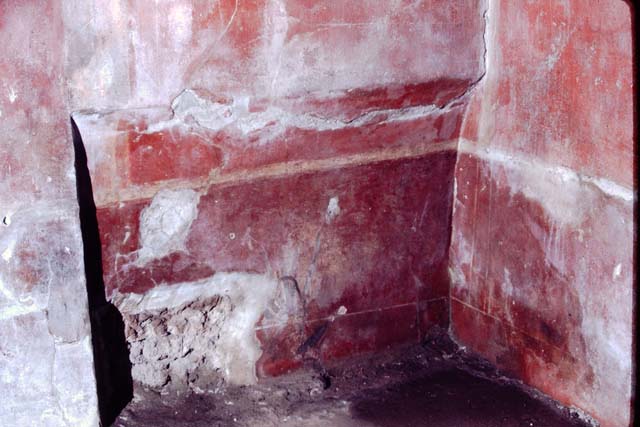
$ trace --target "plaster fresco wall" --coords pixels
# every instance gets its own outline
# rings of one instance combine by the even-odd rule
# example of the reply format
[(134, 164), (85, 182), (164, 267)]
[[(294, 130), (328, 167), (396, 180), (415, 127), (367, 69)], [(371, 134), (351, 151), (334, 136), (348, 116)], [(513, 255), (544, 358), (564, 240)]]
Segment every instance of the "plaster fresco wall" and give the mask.
[(57, 2), (3, 2), (0, 8), (0, 188), (0, 336), (0, 423), (15, 426), (95, 426), (98, 421), (98, 413), (81, 236), (76, 195), (73, 145), (63, 74), (64, 63), (62, 10)]
[(452, 334), (462, 343), (485, 356), (512, 375), (568, 405), (583, 409), (605, 426), (629, 426), (632, 383), (634, 205), (632, 31), (631, 7), (623, 1), (547, 2), (518, 3), (495, 0), (489, 9), (487, 73), (465, 117), (455, 174), (456, 190), (453, 206), (453, 227), (450, 253)]
[[(216, 2), (175, 1), (149, 6), (148, 2), (88, 2), (65, 10), (70, 100), (87, 155), (102, 245), (102, 263), (107, 296), (123, 312), (125, 323), (138, 322), (144, 306), (159, 298), (172, 307), (169, 288), (189, 289), (193, 301), (211, 297), (205, 290), (223, 274), (231, 274), (246, 292), (262, 292), (251, 336), (230, 318), (211, 326), (245, 337), (244, 345), (253, 355), (240, 373), (218, 359), (190, 374), (193, 389), (221, 372), (226, 381), (244, 383), (297, 368), (313, 353), (321, 360), (418, 341), (431, 326), (447, 327), (449, 290), (447, 264), (455, 150), (470, 91), (484, 75), (484, 4), (470, 1), (363, 2), (243, 1)], [(167, 356), (149, 348), (172, 348), (171, 334), (163, 329), (159, 340), (138, 323), (128, 325), (128, 340), (136, 330), (142, 343), (132, 356), (134, 380), (156, 387), (186, 386), (179, 378), (184, 360), (176, 358), (162, 376), (147, 376), (147, 368)], [(222, 289), (234, 309), (244, 310), (247, 301)], [(322, 336), (310, 349), (307, 340)]]
[(455, 0), (323, 1), (297, 0), (53, 0), (45, 2), (0, 0), (0, 257), (0, 418), (16, 426), (94, 426), (115, 416), (130, 394), (131, 379), (149, 387), (201, 390), (224, 381), (241, 385), (329, 359), (420, 341), (432, 327), (448, 328), (458, 342), (490, 360), (506, 373), (595, 418), (604, 427), (629, 425), (632, 393), (634, 203), (633, 144), (632, 11), (622, 0), (524, 2)]

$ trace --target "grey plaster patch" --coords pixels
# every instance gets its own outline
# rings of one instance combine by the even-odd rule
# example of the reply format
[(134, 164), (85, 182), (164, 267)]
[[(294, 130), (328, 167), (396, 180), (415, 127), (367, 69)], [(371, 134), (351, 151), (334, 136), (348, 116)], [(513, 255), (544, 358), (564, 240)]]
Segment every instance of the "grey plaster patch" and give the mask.
[(161, 258), (171, 253), (185, 249), (185, 241), (188, 235), (191, 225), (196, 218), (198, 213), (197, 207), (199, 200), (199, 194), (189, 188), (179, 190), (162, 190), (157, 193), (149, 206), (144, 209), (140, 216), (140, 248), (138, 252), (137, 265), (143, 265), (151, 260)]

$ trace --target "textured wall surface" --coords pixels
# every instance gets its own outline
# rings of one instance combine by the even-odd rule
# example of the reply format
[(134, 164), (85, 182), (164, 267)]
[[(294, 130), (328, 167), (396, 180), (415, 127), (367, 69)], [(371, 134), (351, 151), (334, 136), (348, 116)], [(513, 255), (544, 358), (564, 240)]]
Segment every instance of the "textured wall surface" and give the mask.
[(634, 242), (632, 27), (630, 8), (624, 1), (546, 2), (517, 2), (494, 1), (489, 10), (487, 74), (465, 118), (455, 176), (456, 185), (450, 265), (452, 280), (451, 324), (454, 336), (510, 373), (559, 400), (587, 411), (605, 426), (629, 426), (632, 373), (633, 246)]
[[(92, 0), (83, 2), (67, 0), (65, 10), (69, 81), (75, 109), (88, 108), (100, 110), (118, 108), (166, 106), (186, 88), (208, 91), (218, 100), (232, 99), (242, 103), (244, 97), (278, 99), (301, 96), (303, 107), (310, 104), (317, 93), (319, 104), (327, 96), (363, 88), (379, 88), (378, 98), (387, 90), (402, 89), (405, 85), (438, 82), (459, 88), (479, 76), (481, 65), (476, 58), (482, 45), (483, 21), (478, 17), (479, 2), (469, 0), (363, 1), (355, 3), (345, 0), (322, 2), (303, 0), (221, 0), (216, 2), (189, 0), (147, 2), (139, 0)], [(363, 98), (362, 102), (377, 103), (376, 98)], [(337, 113), (348, 113), (338, 108)]]
[[(219, 273), (258, 274), (271, 279), (243, 287), (250, 293), (263, 286), (268, 307), (254, 326), (259, 357), (255, 372), (225, 375), (230, 382), (245, 382), (256, 375), (278, 374), (301, 365), (303, 356), (298, 350), (315, 331), (325, 331), (313, 350), (323, 359), (385, 348), (390, 345), (418, 340), (429, 327), (448, 323), (448, 286), (447, 263), (455, 149), (470, 91), (484, 74), (484, 5), (469, 1), (311, 2), (298, 0), (237, 2), (233, 0), (215, 3), (180, 1), (149, 7), (147, 2), (87, 2), (66, 12), (68, 49), (87, 53), (68, 61), (74, 116), (87, 151), (101, 236), (106, 292), (125, 314), (139, 312), (131, 302), (140, 294), (154, 300), (158, 288), (205, 286)], [(155, 353), (147, 360), (141, 352), (134, 363), (153, 367)], [(222, 334), (236, 333), (233, 323), (225, 323)], [(134, 379), (145, 381), (143, 370), (134, 367)], [(130, 331), (147, 330), (131, 324)]]
[(74, 155), (63, 77), (64, 54), (61, 42), (64, 32), (60, 9), (56, 2), (21, 1), (3, 2), (0, 7), (0, 188), (0, 326), (0, 424), (15, 426), (97, 426), (97, 402), (85, 281), (75, 182)]
[[(631, 12), (624, 1), (538, 2), (416, 0), (412, 1), (202, 0), (54, 0), (0, 2), (0, 220), (0, 416), (14, 425), (97, 425), (97, 406), (80, 228), (69, 116), (79, 127), (91, 176), (100, 241), (88, 270), (103, 276), (106, 295), (123, 313), (136, 379), (150, 385), (182, 384), (197, 389), (220, 379), (244, 383), (299, 367), (304, 358), (327, 359), (418, 340), (430, 327), (451, 325), (452, 335), (511, 374), (566, 404), (586, 410), (607, 427), (628, 424), (632, 367), (633, 221)], [(189, 367), (204, 342), (211, 344), (214, 356), (210, 365)], [(239, 360), (229, 360), (236, 342), (248, 350)], [(100, 320), (120, 315), (103, 301)], [(172, 363), (158, 371), (156, 363), (167, 355)], [(99, 371), (110, 362), (96, 357)], [(178, 354), (181, 346), (192, 348), (192, 354)]]

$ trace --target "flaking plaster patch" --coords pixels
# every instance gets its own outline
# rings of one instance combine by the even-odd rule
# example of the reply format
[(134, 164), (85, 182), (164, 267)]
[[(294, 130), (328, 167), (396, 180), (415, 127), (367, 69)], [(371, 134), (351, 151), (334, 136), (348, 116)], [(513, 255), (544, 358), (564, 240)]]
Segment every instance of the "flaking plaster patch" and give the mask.
[(340, 213), (341, 210), (339, 204), (339, 200), (338, 196), (335, 196), (330, 198), (327, 208), (326, 212), (325, 219), (327, 223), (331, 223)]
[(5, 262), (9, 262), (13, 256), (14, 247), (15, 245), (15, 241), (12, 241), (1, 254), (2, 257)]
[(18, 96), (17, 93), (13, 87), (10, 87), (8, 91), (8, 98), (11, 104), (12, 102), (12, 104), (17, 100)]
[(197, 207), (200, 195), (191, 189), (181, 190), (161, 190), (154, 197), (150, 205), (141, 212), (140, 219), (140, 247), (136, 264), (143, 265), (151, 260), (161, 258), (173, 252), (185, 250), (185, 242), (190, 228), (198, 213)]
[(614, 280), (618, 279), (621, 275), (622, 271), (622, 265), (623, 264), (619, 263), (614, 267), (612, 275), (613, 280)]
[(538, 160), (520, 157), (508, 152), (492, 148), (481, 149), (467, 141), (461, 140), (459, 147), (460, 152), (473, 154), (489, 163), (493, 179), (504, 180), (512, 194), (520, 193), (530, 200), (535, 200), (541, 204), (550, 218), (559, 226), (579, 226), (588, 215), (599, 192), (628, 203), (635, 200), (635, 194), (633, 190), (603, 178), (587, 176), (565, 167), (552, 165)]
[(259, 131), (264, 132), (260, 139), (260, 143), (267, 143), (290, 128), (320, 131), (328, 131), (359, 127), (372, 123), (385, 123), (409, 121), (433, 115), (444, 115), (453, 109), (459, 107), (458, 101), (464, 94), (443, 106), (433, 105), (423, 105), (393, 109), (373, 110), (349, 120), (344, 120), (337, 117), (326, 117), (308, 113), (296, 113), (274, 106), (269, 106), (263, 111), (250, 111), (250, 96), (237, 96), (226, 102), (213, 101), (202, 97), (194, 90), (186, 89), (172, 101), (173, 118), (150, 125), (144, 133), (155, 133), (176, 126), (187, 124), (191, 125), (195, 124), (208, 130), (217, 131), (229, 127), (246, 135)]
[[(170, 121), (169, 125), (186, 122), (190, 119), (195, 121), (199, 125), (208, 129), (215, 130), (219, 130), (238, 119), (239, 110), (242, 111), (242, 102), (238, 105), (226, 104), (217, 102), (213, 102), (200, 97), (197, 93), (192, 90), (187, 89), (174, 99), (171, 107), (174, 113), (174, 118)], [(150, 126), (148, 131), (153, 132), (160, 130)], [(161, 123), (157, 126), (164, 127), (168, 123)]]

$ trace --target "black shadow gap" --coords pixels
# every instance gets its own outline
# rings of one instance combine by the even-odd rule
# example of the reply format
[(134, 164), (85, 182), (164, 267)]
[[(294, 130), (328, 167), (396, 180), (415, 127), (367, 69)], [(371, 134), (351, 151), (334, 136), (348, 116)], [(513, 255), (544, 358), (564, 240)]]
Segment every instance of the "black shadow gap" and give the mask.
[(71, 117), (71, 122), (75, 159), (76, 182), (81, 231), (84, 249), (84, 261), (91, 329), (95, 372), (100, 419), (103, 426), (110, 426), (122, 410), (133, 398), (133, 384), (128, 349), (124, 332), (124, 324), (122, 316), (116, 307), (106, 300), (102, 266), (101, 242), (90, 173), (88, 168), (86, 151), (76, 123)]

